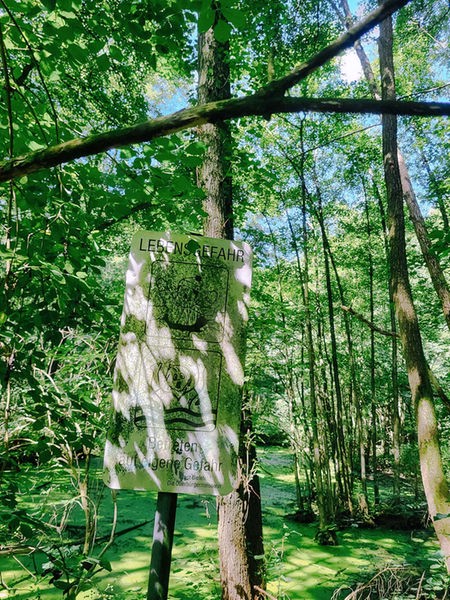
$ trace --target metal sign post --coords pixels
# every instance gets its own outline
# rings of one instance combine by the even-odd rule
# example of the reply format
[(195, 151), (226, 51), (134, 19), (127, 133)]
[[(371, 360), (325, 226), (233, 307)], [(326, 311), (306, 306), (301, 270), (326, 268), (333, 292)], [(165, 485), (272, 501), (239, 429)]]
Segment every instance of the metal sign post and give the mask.
[(240, 418), (244, 372), (245, 329), (251, 280), (251, 249), (246, 243), (162, 232), (139, 231), (133, 237), (126, 279), (126, 289), (112, 395), (113, 411), (105, 448), (104, 480), (113, 489), (155, 490), (159, 492), (148, 599), (166, 598), (168, 578), (177, 493), (227, 495), (236, 486)]
[(166, 600), (168, 595), (169, 581), (175, 520), (176, 516), (177, 494), (165, 492), (159, 492), (158, 495), (154, 526), (153, 540), (147, 596), (147, 600)]

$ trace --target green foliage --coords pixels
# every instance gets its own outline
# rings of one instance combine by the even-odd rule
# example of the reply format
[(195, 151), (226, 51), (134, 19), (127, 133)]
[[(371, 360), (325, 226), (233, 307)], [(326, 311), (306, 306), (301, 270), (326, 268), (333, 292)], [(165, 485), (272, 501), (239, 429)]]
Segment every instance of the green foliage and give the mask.
[[(191, 133), (178, 133), (141, 146), (122, 148), (21, 179), (0, 189), (2, 281), (4, 293), (0, 297), (0, 492), (1, 542), (10, 545), (39, 545), (47, 554), (43, 575), (68, 597), (94, 572), (111, 566), (93, 553), (91, 499), (80, 509), (82, 493), (91, 487), (91, 458), (101, 454), (109, 403), (110, 382), (122, 302), (124, 263), (132, 232), (138, 228), (200, 231), (204, 214), (195, 176), (207, 150)], [(233, 178), (235, 219), (239, 235), (250, 241), (256, 253), (247, 364), (249, 406), (253, 407), (257, 440), (289, 445), (298, 462), (301, 482), (297, 502), (304, 501), (306, 514), (317, 507), (317, 483), (312, 472), (312, 382), (316, 386), (319, 431), (329, 503), (340, 501), (339, 448), (341, 430), (355, 496), (362, 490), (360, 441), (367, 458), (371, 457), (370, 433), (376, 424), (378, 469), (392, 470), (393, 402), (391, 338), (381, 333), (375, 336), (375, 400), (371, 397), (370, 268), (373, 264), (374, 325), (388, 333), (390, 327), (387, 263), (382, 213), (384, 197), (378, 116), (308, 115), (247, 119), (234, 124)], [(229, 44), (233, 94), (255, 90), (310, 57), (341, 33), (343, 27), (330, 2), (299, 2), (223, 0), (218, 18), (209, 1), (120, 1), (42, 0), (0, 4), (1, 54), (0, 150), (2, 157), (18, 156), (70, 139), (145, 120), (194, 102), (195, 35), (212, 27), (217, 41)], [(441, 99), (449, 95), (444, 79), (448, 62), (448, 6), (444, 0), (410, 3), (396, 18), (396, 76), (399, 95)], [(446, 141), (450, 128), (445, 120), (402, 118), (398, 131), (422, 203), (435, 257), (448, 267), (450, 240), (446, 225), (449, 210), (450, 170)], [(408, 223), (408, 259), (428, 360), (444, 389), (448, 389), (448, 334), (411, 228)], [(74, 494), (66, 509), (83, 512), (85, 539), (56, 551), (57, 528), (66, 533), (64, 508), (50, 522), (40, 507), (23, 504), (23, 495), (59, 494), (58, 472), (69, 471)], [(417, 482), (418, 462), (414, 415), (400, 358), (400, 386), (402, 499), (410, 497), (410, 484)], [(369, 94), (366, 81), (347, 82), (335, 60), (300, 84), (295, 94), (359, 98)], [(437, 401), (445, 466), (450, 465), (450, 420), (445, 404)], [(439, 594), (447, 580), (434, 565), (422, 582), (422, 594)], [(284, 529), (269, 554), (273, 575), (283, 562), (290, 533)], [(334, 335), (343, 406), (339, 414), (330, 347)], [(184, 573), (191, 583), (189, 593), (208, 597), (209, 592), (192, 569)], [(332, 259), (330, 288), (326, 284), (325, 257)], [(308, 346), (306, 320), (311, 319), (312, 349)], [(354, 365), (350, 359), (348, 335), (354, 344)], [(405, 513), (418, 507), (408, 501), (403, 507)], [(39, 483), (31, 475), (36, 470), (43, 475)], [(329, 245), (323, 243), (321, 220)], [(349, 317), (342, 304), (355, 310)]]

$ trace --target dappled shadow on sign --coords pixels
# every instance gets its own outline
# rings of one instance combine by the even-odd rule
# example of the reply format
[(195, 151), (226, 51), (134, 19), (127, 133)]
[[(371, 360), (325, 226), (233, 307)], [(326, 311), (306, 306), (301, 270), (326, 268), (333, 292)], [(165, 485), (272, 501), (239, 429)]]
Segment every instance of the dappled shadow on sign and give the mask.
[(105, 482), (114, 489), (147, 489), (173, 492), (227, 494), (235, 487), (241, 396), (243, 380), (244, 331), (251, 278), (250, 251), (247, 245), (228, 241), (149, 232), (138, 232), (133, 240), (126, 280), (126, 290), (119, 345), (114, 378), (112, 416), (105, 451)]

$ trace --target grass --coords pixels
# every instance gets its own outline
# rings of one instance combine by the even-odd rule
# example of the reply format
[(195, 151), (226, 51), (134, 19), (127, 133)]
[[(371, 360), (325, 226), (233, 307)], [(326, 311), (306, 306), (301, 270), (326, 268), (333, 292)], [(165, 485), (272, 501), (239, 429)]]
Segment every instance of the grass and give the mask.
[[(320, 547), (314, 542), (315, 524), (302, 524), (286, 519), (286, 514), (295, 512), (295, 492), (289, 452), (283, 449), (265, 449), (260, 452), (262, 465), (261, 478), (265, 543), (269, 579), (268, 592), (280, 600), (329, 600), (336, 588), (353, 583), (366, 574), (388, 563), (395, 564), (427, 562), (438, 549), (437, 542), (428, 531), (403, 532), (386, 529), (361, 529), (353, 526), (338, 532), (340, 545), (333, 547)], [(174, 600), (190, 600), (194, 598), (213, 600), (220, 598), (220, 588), (218, 576), (217, 531), (215, 500), (212, 496), (184, 496), (179, 496), (174, 542), (169, 597)], [(118, 493), (118, 531), (149, 521), (143, 526), (117, 537), (105, 556), (111, 562), (112, 572), (103, 571), (93, 577), (91, 588), (79, 593), (79, 600), (135, 600), (145, 598), (153, 530), (152, 522), (156, 503), (156, 494), (142, 492), (122, 491)], [(10, 589), (0, 589), (0, 598), (14, 598), (18, 600), (56, 600), (62, 598), (62, 592), (36, 574), (46, 557), (15, 556), (0, 556), (1, 581)], [(99, 535), (107, 535), (112, 521), (113, 507), (110, 494), (107, 490), (103, 495), (99, 513)], [(31, 501), (44, 502), (49, 515), (54, 509), (51, 487), (49, 492), (33, 498), (25, 497), (22, 502), (31, 509)], [(69, 519), (75, 538), (82, 514), (79, 507), (75, 505)], [(60, 512), (64, 501), (56, 489), (53, 498)]]

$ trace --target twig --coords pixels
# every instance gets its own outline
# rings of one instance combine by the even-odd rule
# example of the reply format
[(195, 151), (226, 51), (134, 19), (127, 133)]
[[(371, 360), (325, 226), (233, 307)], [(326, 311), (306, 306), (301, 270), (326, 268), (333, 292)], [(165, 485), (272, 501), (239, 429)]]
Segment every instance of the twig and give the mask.
[[(31, 554), (42, 549), (38, 546), (32, 546), (28, 545), (26, 546), (13, 546), (0, 549), (0, 556), (8, 556), (20, 554)], [(126, 528), (114, 534), (114, 538), (124, 535), (134, 530), (143, 527), (152, 521), (148, 520), (141, 523)], [(56, 549), (68, 545), (80, 545), (83, 543), (83, 539), (79, 540), (71, 540), (64, 543), (57, 544), (55, 543), (52, 547)], [(96, 538), (96, 543), (102, 543), (111, 539), (111, 533), (104, 536)]]
[(374, 324), (361, 314), (356, 312), (353, 308), (345, 306), (346, 305), (341, 305), (342, 310), (343, 310), (356, 317), (360, 321), (367, 325), (370, 329), (385, 336), (390, 337), (399, 337), (398, 333), (382, 329)]
[(112, 489), (113, 507), (113, 521), (109, 538), (107, 542), (102, 550), (99, 554), (98, 558), (101, 558), (109, 547), (111, 546), (114, 540), (116, 530), (118, 513), (117, 502), (117, 493)]
[(18, 556), (13, 555), (13, 559), (32, 577), (35, 579), (36, 579), (36, 575), (31, 572), (17, 557)]
[(418, 585), (418, 588), (416, 596), (416, 600), (419, 600), (421, 594), (422, 584), (424, 579), (425, 573), (425, 571), (423, 572)]
[(3, 574), (0, 570), (0, 586), (1, 588), (6, 590), (10, 590), (9, 586), (6, 583), (3, 578)]
[[(19, 545), (17, 546), (12, 546), (0, 549), (0, 556), (22, 555), (21, 554), (27, 555), (31, 554), (37, 550), (37, 548), (32, 546), (25, 546)], [(1, 579), (0, 582), (1, 584)]]
[(271, 600), (277, 600), (277, 598), (269, 593), (267, 591), (256, 585), (255, 586), (254, 584), (253, 589), (262, 594)]

